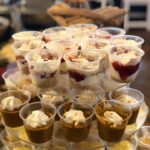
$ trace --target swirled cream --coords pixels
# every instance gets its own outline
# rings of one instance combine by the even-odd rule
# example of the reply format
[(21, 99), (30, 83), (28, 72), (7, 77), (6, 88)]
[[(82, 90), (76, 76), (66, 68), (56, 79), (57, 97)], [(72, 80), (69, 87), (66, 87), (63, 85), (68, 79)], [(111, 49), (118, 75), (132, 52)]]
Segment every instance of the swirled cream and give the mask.
[(18, 98), (14, 96), (9, 96), (5, 98), (1, 101), (1, 107), (2, 109), (12, 111), (18, 108), (19, 108), (22, 103), (22, 101)]
[(34, 110), (36, 111), (32, 111), (32, 112), (26, 119), (26, 124), (31, 127), (33, 128), (42, 127), (40, 126), (45, 126), (49, 120), (48, 114), (47, 116), (44, 112), (43, 112), (39, 110)]
[(66, 123), (74, 125), (75, 127), (81, 125), (85, 124), (85, 117), (82, 111), (78, 110), (71, 109), (64, 114), (65, 121)]
[(112, 126), (117, 127), (115, 126), (119, 126), (123, 123), (123, 119), (120, 115), (113, 111), (106, 111), (104, 114), (103, 118), (110, 124), (112, 124)]
[(135, 46), (139, 43), (135, 41), (136, 40), (128, 39), (129, 40), (125, 39), (113, 39), (112, 42), (113, 45), (130, 45)]

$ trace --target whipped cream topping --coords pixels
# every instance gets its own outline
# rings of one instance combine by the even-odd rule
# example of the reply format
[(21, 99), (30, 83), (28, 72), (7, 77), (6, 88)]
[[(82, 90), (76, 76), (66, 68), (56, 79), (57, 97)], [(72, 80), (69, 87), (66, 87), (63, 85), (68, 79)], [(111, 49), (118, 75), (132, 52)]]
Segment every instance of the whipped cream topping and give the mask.
[(119, 96), (115, 98), (121, 102), (123, 102), (123, 103), (132, 105), (133, 104), (137, 104), (138, 102), (135, 98), (129, 95), (125, 94), (122, 94)]
[(118, 44), (122, 45), (121, 44), (129, 45), (133, 45), (133, 46), (138, 44), (139, 43), (134, 40), (130, 39), (115, 39), (111, 42), (115, 45), (120, 45)]
[(22, 101), (18, 98), (14, 96), (10, 96), (5, 98), (1, 101), (1, 108), (7, 110), (12, 111), (18, 108), (19, 108), (19, 107), (22, 103)]
[(33, 128), (42, 127), (40, 126), (45, 126), (49, 120), (49, 117), (43, 112), (39, 110), (34, 110), (36, 111), (32, 111), (32, 112), (26, 119), (26, 124), (31, 127)]
[(123, 121), (123, 118), (115, 112), (113, 111), (106, 111), (104, 114), (103, 118), (110, 124), (112, 124), (115, 128), (115, 126), (119, 126), (122, 125)]
[(75, 126), (77, 126), (85, 124), (85, 117), (82, 111), (78, 110), (70, 109), (69, 111), (64, 114), (65, 120), (66, 123), (73, 124)]

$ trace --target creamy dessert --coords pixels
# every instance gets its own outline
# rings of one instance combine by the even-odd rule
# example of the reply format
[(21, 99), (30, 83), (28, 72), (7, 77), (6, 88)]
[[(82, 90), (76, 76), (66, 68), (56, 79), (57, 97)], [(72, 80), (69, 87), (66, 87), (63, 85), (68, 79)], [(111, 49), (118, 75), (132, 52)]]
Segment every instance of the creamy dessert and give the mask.
[(54, 106), (52, 105), (48, 105), (44, 103), (39, 102), (35, 102), (37, 103), (34, 103), (27, 105), (21, 109), (20, 114), (21, 118), (23, 119), (25, 128), (27, 135), (31, 142), (36, 143), (43, 143), (48, 142), (52, 137), (53, 131), (54, 117), (55, 119), (56, 110)]
[(114, 46), (111, 50), (109, 54), (110, 66), (109, 72), (111, 77), (116, 81), (123, 82), (129, 82), (133, 80), (134, 80), (137, 75), (139, 68), (140, 63), (142, 58), (144, 54), (144, 52), (143, 50), (136, 47), (128, 46)]
[(29, 72), (27, 62), (25, 59), (25, 55), (30, 52), (30, 51), (44, 48), (45, 44), (43, 41), (37, 40), (33, 40), (29, 41), (25, 41), (23, 42), (19, 41), (15, 42), (12, 46), (14, 52), (16, 56), (17, 64), (20, 71), (24, 74), (28, 74)]
[(32, 82), (36, 87), (41, 88), (49, 88), (57, 84), (58, 78), (57, 79), (61, 60), (61, 54), (60, 54), (56, 51), (50, 51), (46, 49), (42, 49), (42, 50), (34, 52), (34, 51), (29, 53), (26, 55), (26, 59), (28, 63), (30, 73), (32, 81)]
[(1, 99), (0, 105), (0, 109), (2, 117), (6, 126), (14, 128), (12, 127), (18, 127), (23, 125), (23, 123), (20, 117), (19, 116), (19, 112), (22, 107), (29, 102), (30, 98), (30, 94), (28, 93), (21, 93), (23, 92), (18, 90), (14, 91), (16, 90), (12, 91), (9, 91), (4, 93), (0, 95)]
[(54, 28), (49, 28), (43, 31), (43, 40), (47, 43), (54, 40), (63, 40), (68, 38), (71, 37), (71, 32), (69, 28), (65, 27), (52, 27)]
[(58, 112), (59, 117), (60, 115), (60, 120), (63, 126), (64, 134), (65, 138), (70, 141), (73, 142), (79, 142), (83, 141), (88, 137), (91, 124), (91, 122), (93, 115), (93, 108), (88, 105), (84, 104), (84, 106), (83, 106), (80, 104), (75, 105), (73, 106), (72, 102), (68, 102), (68, 103), (63, 104), (59, 107)]
[(121, 39), (117, 38), (115, 39), (113, 39), (112, 42), (113, 45), (128, 45), (137, 46), (138, 43), (134, 40), (130, 39), (129, 40), (123, 39), (119, 38)]
[(38, 38), (38, 40), (42, 39), (42, 33), (38, 31), (22, 31), (24, 32), (19, 32), (12, 35), (12, 38), (16, 41), (24, 41), (37, 40)]
[(97, 120), (98, 131), (100, 138), (108, 142), (116, 142), (121, 140), (125, 131), (126, 125), (127, 127), (128, 120), (131, 115), (131, 110), (126, 110), (126, 108), (122, 107), (123, 106), (113, 101), (101, 101), (100, 103), (96, 104), (95, 109), (95, 113)]
[(150, 146), (150, 136), (145, 136), (147, 137), (142, 137), (141, 136), (140, 141), (145, 144)]

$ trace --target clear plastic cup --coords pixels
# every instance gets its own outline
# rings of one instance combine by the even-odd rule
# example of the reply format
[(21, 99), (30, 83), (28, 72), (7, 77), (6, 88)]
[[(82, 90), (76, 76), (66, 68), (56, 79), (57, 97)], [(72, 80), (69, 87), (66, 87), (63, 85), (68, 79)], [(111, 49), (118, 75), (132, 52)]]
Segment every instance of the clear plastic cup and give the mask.
[[(125, 105), (130, 106), (132, 110), (132, 115), (130, 119), (129, 120), (128, 124), (132, 124), (135, 123), (140, 109), (140, 107), (144, 100), (144, 96), (143, 93), (138, 90), (131, 88), (121, 88), (119, 89), (118, 89), (109, 93), (109, 98), (112, 99), (116, 100), (121, 103)], [(117, 98), (122, 95), (123, 94), (124, 94), (128, 96), (130, 96), (136, 100), (138, 102), (136, 103), (129, 103), (121, 101), (120, 102)]]
[[(27, 135), (31, 142), (38, 144), (40, 144), (50, 142), (51, 138), (52, 139), (54, 123), (56, 112), (56, 107), (53, 105), (51, 105), (46, 103), (38, 102), (34, 102), (36, 103), (29, 104), (25, 106), (21, 109), (19, 114), (21, 118), (23, 121), (24, 125)], [(37, 124), (36, 128), (27, 123), (27, 117), (34, 111), (41, 111), (46, 114), (49, 118), (48, 119), (42, 126), (38, 126), (38, 122), (39, 123), (37, 120), (33, 120), (35, 121), (31, 123)], [(38, 117), (37, 115), (36, 117)]]
[[(96, 86), (100, 81), (100, 61), (101, 58), (98, 52), (88, 51), (72, 51), (68, 53), (64, 56), (65, 62), (66, 60), (67, 69), (69, 73), (69, 77), (71, 86), (77, 88), (88, 88), (92, 86)], [(85, 58), (76, 58), (80, 56)], [(77, 61), (75, 61), (73, 60), (75, 57)], [(90, 59), (89, 58), (93, 60), (91, 61), (87, 60)]]
[[(20, 117), (19, 116), (19, 112), (21, 108), (25, 105), (29, 103), (31, 96), (29, 92), (24, 90), (12, 90), (5, 92), (1, 94), (0, 95), (0, 107), (1, 115), (5, 125), (12, 128), (18, 127), (23, 125), (23, 123)], [(11, 106), (8, 105), (7, 107), (3, 108), (2, 103), (1, 103), (4, 98), (11, 97), (9, 96), (13, 96), (21, 100), (23, 102), (20, 104), (16, 104), (14, 103), (15, 107), (14, 105), (12, 109)]]
[(76, 29), (82, 32), (83, 31), (96, 31), (98, 27), (96, 25), (92, 24), (76, 24), (69, 26), (70, 28), (75, 29)]
[(54, 40), (63, 40), (68, 38), (72, 35), (71, 34), (70, 28), (64, 27), (52, 27), (54, 28), (49, 28), (43, 31), (43, 38), (46, 43)]
[(19, 32), (12, 35), (12, 38), (16, 41), (25, 41), (38, 40), (42, 40), (42, 33), (38, 31), (21, 31), (23, 32)]
[[(97, 124), (99, 137), (103, 140), (107, 142), (117, 142), (121, 140), (123, 136), (128, 123), (129, 118), (131, 117), (132, 111), (131, 113), (131, 108), (121, 104), (113, 100), (105, 100), (107, 101), (102, 101), (97, 104), (94, 109), (97, 120)], [(105, 117), (104, 119), (104, 113), (107, 111), (109, 111), (117, 113), (121, 118), (122, 116), (122, 122), (118, 124), (109, 123)]]
[(108, 54), (109, 58), (110, 66), (109, 70), (109, 74), (113, 80), (117, 81), (118, 82), (124, 83), (133, 81), (136, 77), (138, 73), (139, 69), (139, 66), (141, 62), (141, 60), (144, 55), (144, 51), (141, 49), (135, 46), (114, 46), (112, 48)]
[(150, 148), (150, 126), (142, 126), (144, 127), (140, 127), (142, 128), (138, 130), (135, 135), (135, 138), (138, 143), (138, 148), (141, 150), (149, 150)]
[(96, 31), (95, 36), (98, 38), (110, 39), (117, 36), (125, 35), (126, 31), (123, 29), (115, 27), (105, 27), (101, 28), (97, 30)]
[[(70, 102), (69, 102), (62, 104), (58, 109), (58, 114), (60, 118), (60, 123), (62, 124), (65, 138), (69, 141), (72, 142), (80, 142), (86, 140), (88, 137), (90, 129), (92, 119), (94, 114), (93, 107), (87, 104), (77, 103), (79, 102), (74, 103)], [(70, 110), (71, 109), (79, 110), (83, 112), (85, 117), (85, 123), (78, 126), (79, 125), (75, 126), (74, 124), (66, 122), (64, 115), (64, 113)]]
[(133, 35), (123, 35), (119, 36), (112, 38), (111, 43), (114, 45), (123, 45), (136, 46), (140, 48), (141, 48), (143, 43), (144, 43), (144, 39), (141, 37)]
[(31, 76), (32, 82), (37, 88), (41, 88), (45, 89), (46, 88), (50, 88), (56, 85), (58, 81), (58, 75), (61, 61), (62, 57), (61, 53), (60, 52), (51, 50), (43, 49), (38, 51), (33, 51), (27, 54), (25, 58), (26, 59), (28, 64), (29, 70)]
[(39, 49), (43, 49), (45, 45), (45, 43), (43, 41), (39, 40), (34, 40), (30, 41), (26, 41), (20, 42), (22, 41), (16, 41), (16, 42), (12, 44), (12, 48), (15, 54), (18, 67), (20, 71), (24, 74), (29, 74), (29, 72), (27, 62), (25, 59), (25, 55), (31, 51), (34, 50), (34, 51)]

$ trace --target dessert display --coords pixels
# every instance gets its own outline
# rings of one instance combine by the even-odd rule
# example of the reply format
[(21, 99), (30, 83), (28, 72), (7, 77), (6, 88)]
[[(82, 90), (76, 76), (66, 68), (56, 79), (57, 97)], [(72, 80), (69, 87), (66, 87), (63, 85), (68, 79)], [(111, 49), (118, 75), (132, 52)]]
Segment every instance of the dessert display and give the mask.
[(112, 27), (105, 27), (98, 29), (95, 34), (95, 37), (102, 39), (112, 39), (114, 37), (118, 36), (125, 35), (126, 31), (120, 28)]
[(113, 80), (115, 80), (121, 82), (130, 82), (134, 80), (137, 75), (139, 68), (140, 63), (142, 58), (144, 54), (144, 51), (141, 49), (136, 47), (130, 46), (115, 46), (110, 50), (109, 55), (109, 59), (110, 63), (109, 74)]
[(43, 31), (43, 40), (47, 43), (54, 40), (61, 40), (62, 39), (63, 40), (68, 38), (71, 37), (71, 32), (69, 28), (61, 27), (52, 27), (54, 28), (49, 28)]
[(6, 126), (13, 128), (18, 127), (23, 125), (23, 123), (20, 117), (19, 118), (19, 113), (20, 109), (30, 101), (30, 93), (26, 91), (22, 90), (11, 90), (6, 92), (5, 92), (0, 95), (0, 110), (2, 117), (3, 120)]
[(21, 31), (23, 32), (19, 32), (12, 35), (12, 38), (16, 41), (24, 41), (37, 40), (41, 40), (42, 38), (42, 33), (38, 31)]
[(94, 114), (93, 112), (93, 108), (90, 105), (77, 103), (68, 102), (66, 103), (61, 105), (58, 109), (58, 114), (60, 118), (61, 123), (63, 127), (63, 129), (64, 135), (67, 140), (71, 142), (79, 142), (83, 141), (88, 137), (90, 129), (92, 118)]
[(23, 42), (19, 41), (15, 42), (12, 46), (12, 48), (15, 54), (18, 67), (19, 70), (24, 74), (28, 74), (29, 72), (27, 62), (25, 59), (25, 55), (31, 51), (34, 50), (35, 52), (35, 50), (44, 48), (45, 44), (43, 41), (37, 40), (30, 40), (32, 41), (27, 41)]
[(114, 45), (125, 45), (134, 46), (138, 46), (140, 49), (143, 43), (144, 43), (144, 39), (138, 36), (130, 35), (121, 35), (123, 36), (119, 36), (112, 38), (111, 42), (113, 46)]
[(28, 64), (29, 70), (31, 76), (32, 82), (36, 87), (41, 88), (49, 88), (57, 84), (58, 79), (58, 73), (61, 60), (61, 54), (56, 51), (52, 51), (45, 49), (43, 49), (35, 52), (33, 51), (27, 54), (25, 58), (26, 58)]
[(128, 123), (128, 121), (131, 116), (131, 111), (130, 107), (125, 107), (117, 102), (108, 100), (109, 101), (102, 101), (95, 106), (95, 113), (97, 120), (98, 131), (100, 138), (104, 140), (104, 141), (111, 142), (117, 142), (121, 140), (125, 131), (126, 127)]
[(132, 109), (132, 115), (129, 120), (128, 124), (132, 124), (135, 123), (140, 109), (140, 107), (144, 100), (144, 95), (139, 91), (135, 89), (129, 88), (123, 88), (119, 89), (115, 91), (109, 93), (109, 98), (112, 99), (116, 100), (121, 103), (131, 107)]
[(56, 108), (52, 105), (47, 105), (46, 103), (36, 102), (35, 103), (29, 104), (23, 107), (20, 112), (20, 116), (22, 119), (23, 120), (25, 129), (28, 137), (31, 141), (31, 142), (36, 143), (38, 144), (47, 142), (52, 139), (54, 120), (56, 113)]

